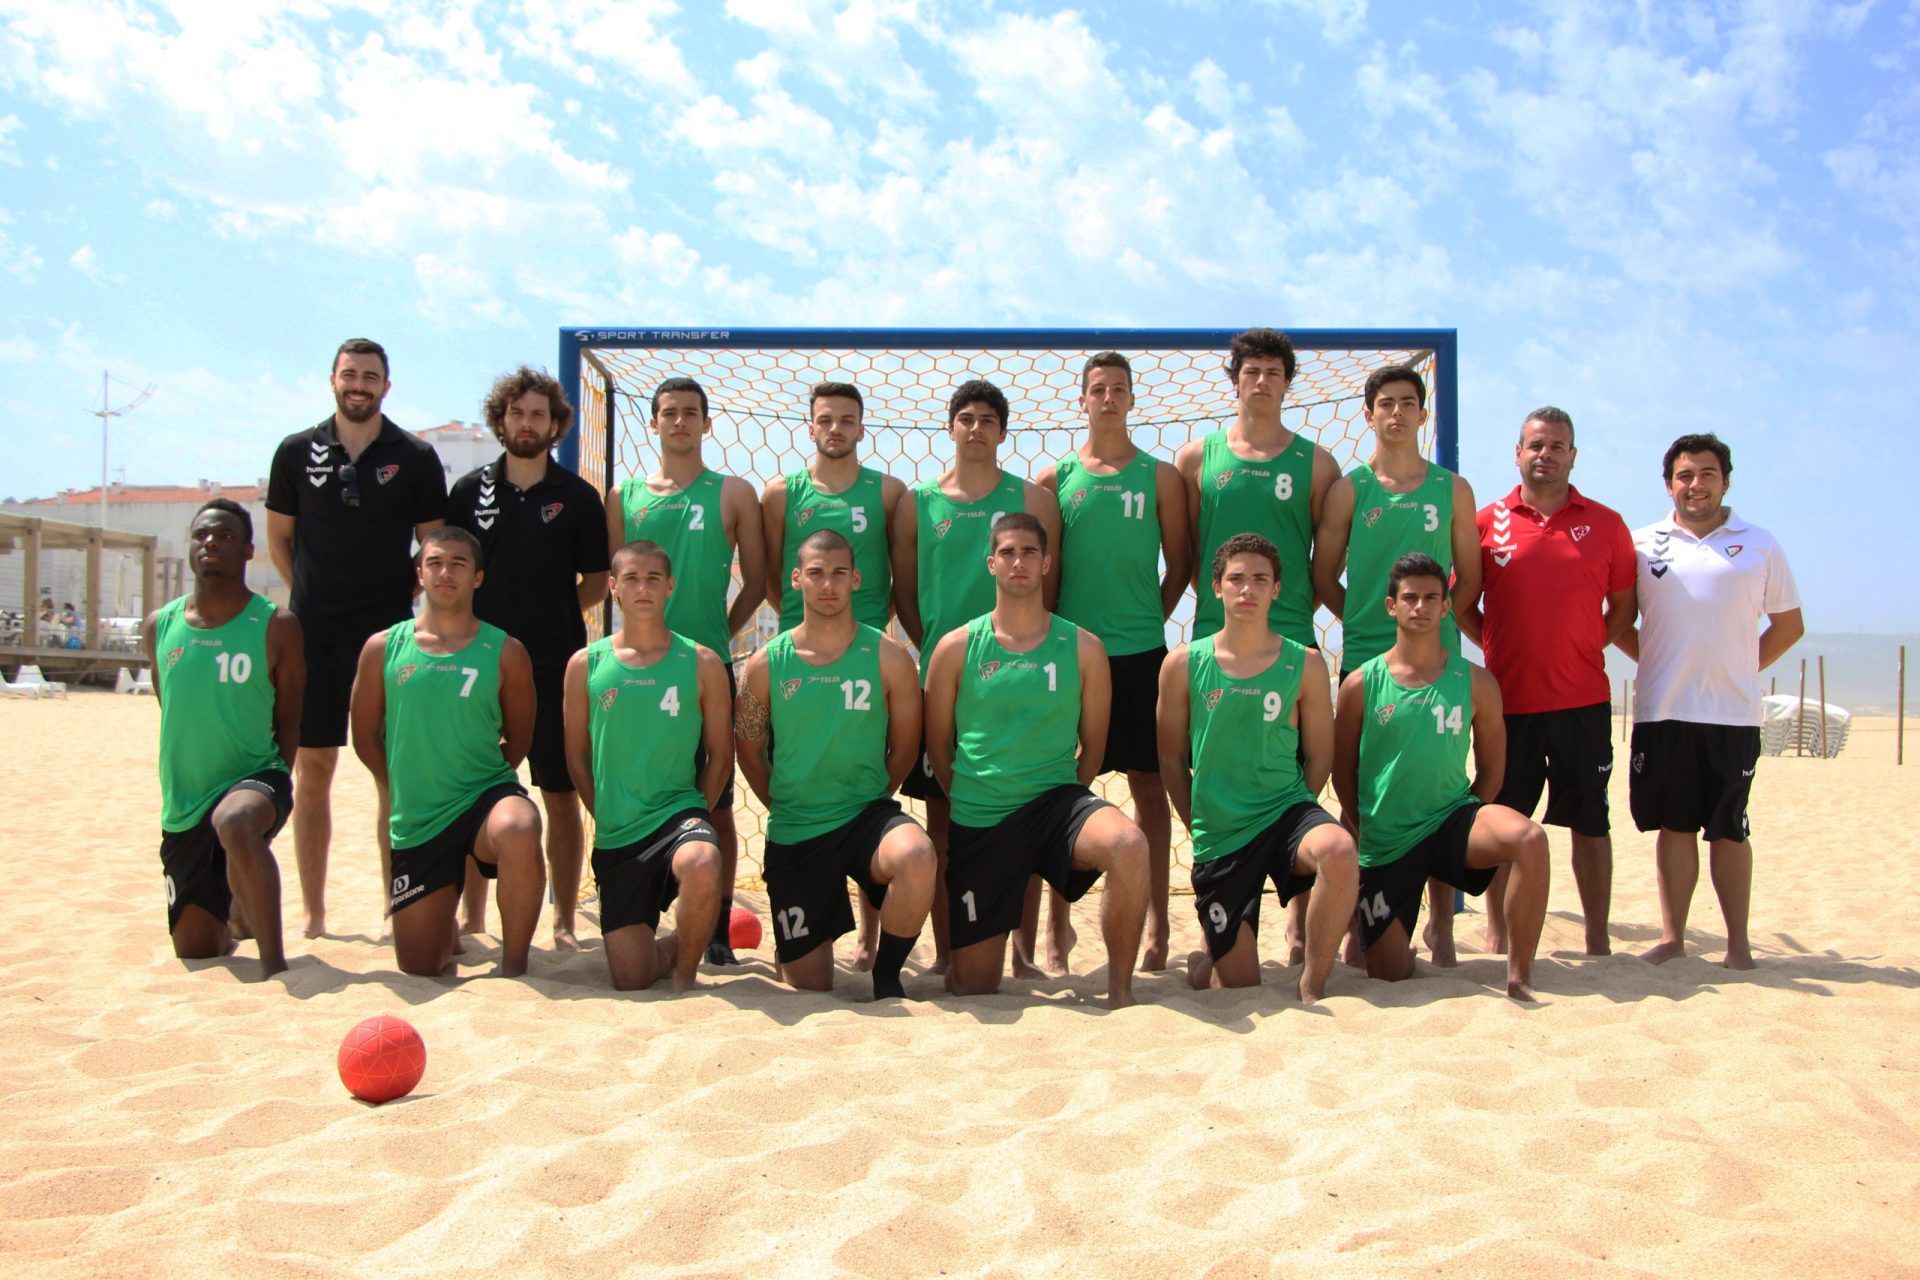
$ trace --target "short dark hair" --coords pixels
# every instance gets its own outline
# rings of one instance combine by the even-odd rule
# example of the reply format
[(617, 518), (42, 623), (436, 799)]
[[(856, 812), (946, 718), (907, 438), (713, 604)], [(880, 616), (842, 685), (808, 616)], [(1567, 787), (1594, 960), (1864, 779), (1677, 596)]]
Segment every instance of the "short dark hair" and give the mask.
[(1083, 366), (1081, 381), (1083, 395), (1086, 391), (1092, 371), (1098, 368), (1118, 368), (1126, 371), (1128, 388), (1131, 393), (1133, 382), (1131, 365), (1126, 357), (1116, 351), (1106, 350), (1095, 354), (1089, 357)]
[(1713, 433), (1684, 434), (1675, 440), (1666, 451), (1663, 461), (1663, 477), (1666, 483), (1671, 484), (1674, 463), (1680, 454), (1712, 452), (1720, 463), (1723, 478), (1730, 478), (1732, 467), (1730, 448)]
[(810, 548), (829, 551), (845, 551), (850, 562), (855, 560), (854, 550), (849, 540), (837, 530), (826, 528), (816, 530), (803, 539), (796, 550), (796, 565), (802, 554)]
[(1573, 420), (1565, 410), (1552, 405), (1545, 405), (1530, 412), (1522, 422), (1522, 435), (1523, 439), (1526, 422), (1539, 421), (1546, 424), (1565, 426), (1569, 439), (1569, 445), (1575, 442), (1575, 430)]
[(675, 376), (667, 379), (658, 385), (652, 395), (650, 412), (652, 418), (657, 419), (661, 395), (672, 392), (693, 392), (698, 394), (703, 418), (710, 417), (709, 404), (707, 394), (701, 384), (688, 376)]
[(669, 577), (674, 576), (671, 557), (664, 547), (656, 542), (646, 539), (637, 539), (626, 543), (614, 551), (610, 559), (610, 571), (617, 571), (618, 564), (623, 557), (644, 559), (649, 558), (656, 559), (661, 563)]
[(999, 417), (1004, 430), (1008, 426), (1010, 419), (1009, 403), (1004, 393), (994, 384), (983, 379), (970, 379), (959, 386), (950, 397), (948, 405), (948, 423), (950, 427), (960, 411), (969, 404), (983, 402), (992, 408)]
[(524, 364), (512, 373), (502, 375), (495, 379), (482, 405), (484, 419), (497, 438), (504, 442), (505, 413), (511, 404), (529, 393), (542, 393), (548, 400), (552, 419), (560, 427), (560, 439), (572, 425), (573, 411), (558, 380), (545, 371)]
[(1393, 564), (1389, 575), (1388, 596), (1396, 594), (1399, 586), (1404, 579), (1417, 576), (1435, 578), (1441, 583), (1444, 592), (1449, 582), (1449, 574), (1434, 558), (1424, 553), (1415, 552), (1400, 556)]
[(455, 543), (465, 548), (471, 555), (476, 569), (484, 569), (484, 552), (479, 539), (467, 529), (452, 525), (443, 525), (428, 532), (421, 540), (421, 556), (423, 561), (428, 547), (445, 543)]
[(1291, 384), (1297, 369), (1297, 359), (1294, 347), (1287, 335), (1272, 328), (1256, 327), (1243, 331), (1232, 339), (1226, 368), (1229, 378), (1236, 382), (1244, 362), (1251, 357), (1276, 357), (1282, 359), (1287, 380)]
[(1047, 531), (1043, 523), (1031, 513), (1024, 510), (1006, 513), (995, 521), (990, 532), (990, 551), (997, 548), (999, 539), (1003, 533), (1011, 531), (1022, 531), (1037, 535), (1041, 551), (1045, 555), (1049, 550), (1049, 540)]
[(234, 516), (239, 522), (247, 542), (252, 543), (254, 534), (251, 514), (244, 506), (232, 499), (224, 497), (215, 497), (206, 501), (195, 511), (194, 520), (208, 511), (217, 511)]
[(1389, 364), (1376, 369), (1369, 376), (1364, 387), (1364, 408), (1370, 415), (1378, 392), (1384, 386), (1394, 382), (1408, 382), (1415, 386), (1420, 407), (1424, 410), (1427, 400), (1427, 389), (1423, 378), (1414, 368), (1405, 364)]
[(856, 402), (863, 415), (864, 411), (864, 399), (859, 389), (853, 384), (846, 382), (823, 381), (816, 384), (811, 388), (809, 402), (809, 418), (814, 411), (818, 400), (824, 398), (849, 398)]
[(1213, 582), (1217, 584), (1223, 580), (1225, 568), (1229, 559), (1236, 555), (1254, 554), (1265, 557), (1271, 564), (1276, 583), (1281, 580), (1282, 568), (1279, 552), (1271, 541), (1257, 533), (1243, 532), (1229, 537), (1218, 547), (1213, 558), (1211, 573)]
[(352, 354), (373, 355), (379, 357), (382, 367), (383, 379), (390, 379), (390, 366), (386, 350), (378, 343), (366, 338), (351, 338), (341, 343), (337, 349), (330, 370), (330, 375), (337, 371), (341, 355)]

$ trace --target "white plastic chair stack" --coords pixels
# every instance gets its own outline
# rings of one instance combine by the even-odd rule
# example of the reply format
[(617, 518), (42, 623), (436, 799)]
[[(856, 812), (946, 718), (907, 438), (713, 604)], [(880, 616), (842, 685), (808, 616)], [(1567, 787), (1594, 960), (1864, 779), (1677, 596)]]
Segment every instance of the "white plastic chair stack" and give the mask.
[(5, 679), (4, 673), (0, 673), (0, 696), (15, 697), (21, 697), (37, 700), (40, 690), (38, 686), (23, 682), (9, 681)]
[(67, 697), (67, 685), (63, 682), (48, 681), (43, 676), (37, 664), (22, 664), (16, 674), (16, 683), (34, 686), (39, 697)]
[(150, 669), (142, 668), (137, 675), (125, 667), (120, 667), (114, 688), (116, 693), (133, 695), (146, 694), (150, 695), (154, 693)]
[[(1800, 700), (1796, 695), (1778, 694), (1763, 698), (1762, 752), (1769, 755), (1821, 755), (1821, 704), (1815, 699)], [(1826, 756), (1837, 757), (1846, 744), (1852, 713), (1829, 702), (1825, 707)]]

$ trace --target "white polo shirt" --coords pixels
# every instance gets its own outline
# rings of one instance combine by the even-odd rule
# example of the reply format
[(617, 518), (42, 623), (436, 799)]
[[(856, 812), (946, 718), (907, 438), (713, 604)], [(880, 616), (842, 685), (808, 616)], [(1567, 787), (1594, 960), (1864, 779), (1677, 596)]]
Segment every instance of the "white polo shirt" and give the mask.
[(1637, 722), (1675, 720), (1707, 724), (1758, 726), (1763, 722), (1757, 639), (1766, 615), (1800, 608), (1800, 598), (1787, 559), (1772, 535), (1729, 510), (1725, 524), (1698, 539), (1671, 517), (1635, 531), (1640, 640), (1640, 657), (1634, 691), (1634, 714)]

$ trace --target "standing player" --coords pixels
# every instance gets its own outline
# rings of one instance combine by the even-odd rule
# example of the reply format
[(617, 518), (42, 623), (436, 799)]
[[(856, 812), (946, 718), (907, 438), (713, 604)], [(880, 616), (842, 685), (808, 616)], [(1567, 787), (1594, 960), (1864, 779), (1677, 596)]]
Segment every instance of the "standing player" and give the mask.
[(892, 799), (896, 787), (917, 759), (921, 727), (920, 682), (913, 662), (903, 646), (853, 615), (863, 584), (852, 546), (838, 531), (823, 528), (801, 541), (787, 594), (803, 600), (802, 620), (749, 659), (742, 673), (736, 730), (741, 770), (771, 815), (763, 863), (783, 977), (800, 989), (823, 991), (832, 987), (834, 939), (855, 927), (845, 882), (852, 878), (866, 903), (879, 911), (881, 932), (872, 967), (875, 999), (905, 995), (899, 973), (919, 934), (932, 901), (937, 863), (929, 837)]
[[(893, 523), (892, 561), (895, 604), (902, 628), (919, 649), (921, 678), (924, 686), (933, 651), (943, 636), (994, 607), (994, 581), (986, 567), (991, 527), (1008, 514), (1024, 511), (1038, 519), (1052, 540), (1059, 536), (1059, 508), (1051, 493), (1002, 469), (996, 455), (1008, 432), (1009, 406), (1005, 395), (992, 383), (976, 379), (963, 383), (950, 396), (948, 433), (955, 447), (955, 462), (936, 479), (915, 485), (902, 498)], [(933, 972), (945, 972), (948, 959), (944, 889), (950, 810), (946, 794), (933, 772), (926, 747), (901, 787), (902, 794), (926, 801), (929, 832), (943, 869), (932, 911), (936, 955)], [(1033, 964), (1030, 939), (1014, 952), (1017, 976), (1043, 976)], [(1045, 602), (1057, 592), (1058, 571), (1049, 565), (1042, 584)]]
[(952, 801), (951, 843), (946, 871), (951, 961), (947, 987), (958, 995), (996, 992), (1005, 964), (1006, 937), (1020, 921), (1028, 880), (1038, 875), (1073, 902), (1107, 873), (1101, 923), (1108, 956), (1108, 1001), (1113, 1009), (1134, 1003), (1131, 980), (1146, 911), (1147, 842), (1137, 826), (1086, 786), (1097, 776), (1106, 736), (1109, 692), (1106, 658), (1097, 638), (1045, 608), (1042, 586), (1051, 567), (1046, 526), (1030, 514), (1015, 511), (993, 524), (988, 565), (997, 591), (993, 609), (939, 640), (928, 668), (926, 693), (926, 739), (936, 776)]
[(1175, 649), (1162, 666), (1158, 712), (1158, 739), (1163, 777), (1194, 842), (1192, 881), (1206, 948), (1189, 957), (1189, 979), (1194, 988), (1251, 986), (1260, 982), (1257, 934), (1263, 886), (1271, 878), (1285, 907), (1290, 899), (1304, 899), (1303, 969), (1297, 989), (1305, 1005), (1321, 998), (1336, 952), (1355, 910), (1358, 874), (1354, 840), (1315, 800), (1330, 773), (1333, 751), (1332, 710), (1326, 666), (1319, 654), (1271, 631), (1268, 611), (1279, 594), (1282, 570), (1275, 547), (1257, 534), (1238, 534), (1224, 542), (1215, 554), (1210, 585), (1224, 606), (1224, 630)]
[[(709, 810), (733, 773), (730, 694), (723, 662), (712, 649), (670, 631), (664, 619), (675, 586), (671, 560), (658, 544), (642, 540), (620, 548), (612, 557), (613, 594), (621, 614), (620, 629), (573, 656), (566, 671), (565, 715), (568, 759), (578, 791), (597, 822), (593, 867), (601, 903), (601, 924), (612, 985), (619, 990), (645, 989), (670, 971), (676, 994), (692, 988), (721, 903), (720, 853)], [(656, 934), (660, 914), (677, 898), (676, 933)]]
[[(450, 492), (448, 522), (476, 535), (488, 568), (473, 597), (476, 616), (503, 629), (527, 648), (538, 703), (528, 763), (545, 812), (546, 841), (555, 912), (553, 935), (556, 950), (578, 950), (575, 918), (584, 849), (584, 826), (567, 763), (562, 714), (564, 675), (569, 657), (587, 644), (583, 613), (605, 601), (609, 581), (604, 509), (595, 488), (548, 456), (572, 425), (573, 411), (555, 378), (525, 365), (495, 380), (483, 405), (485, 420), (505, 450), (500, 457), (458, 479)], [(484, 931), (486, 888), (477, 873), (468, 876), (464, 931)]]
[[(386, 352), (370, 339), (350, 339), (337, 350), (330, 380), (337, 409), (314, 427), (285, 437), (272, 460), (267, 496), (269, 552), (275, 567), (290, 587), (291, 611), (299, 618), (305, 641), (306, 673), (299, 752), (295, 767), (294, 845), (309, 939), (326, 932), (325, 886), (332, 829), (330, 791), (340, 749), (347, 742), (349, 697), (363, 645), (370, 634), (410, 616), (417, 582), (412, 556), (413, 542), (441, 524), (446, 510), (445, 472), (431, 446), (387, 420), (380, 408), (391, 386)], [(380, 792), (377, 832), (384, 874), (388, 865), (388, 796)]]
[(1272, 611), (1271, 628), (1297, 643), (1318, 648), (1313, 622), (1312, 539), (1326, 493), (1340, 475), (1332, 454), (1281, 424), (1282, 402), (1296, 371), (1296, 355), (1288, 336), (1270, 328), (1253, 328), (1233, 338), (1226, 371), (1235, 388), (1237, 415), (1232, 425), (1182, 447), (1175, 462), (1185, 481), (1188, 511), (1194, 530), (1196, 606), (1193, 635), (1212, 635), (1222, 627), (1221, 601), (1198, 579), (1199, 565), (1209, 565), (1220, 544), (1237, 532), (1256, 532), (1278, 548), (1283, 562), (1282, 589)]
[[(730, 691), (735, 679), (729, 659), (731, 637), (754, 619), (765, 593), (765, 551), (760, 507), (750, 482), (709, 469), (703, 459), (703, 444), (712, 427), (705, 390), (691, 378), (673, 377), (662, 382), (652, 397), (652, 424), (661, 445), (661, 463), (655, 473), (622, 481), (606, 506), (610, 548), (650, 539), (664, 549), (676, 571), (676, 589), (668, 601), (665, 622), (672, 631), (712, 650), (726, 668)], [(738, 857), (738, 839), (733, 811), (734, 789), (730, 775), (711, 812), (721, 856), (722, 901), (706, 959), (719, 966), (736, 964), (727, 933)], [(728, 592), (735, 555), (741, 572), (741, 589), (729, 605)]]
[[(1136, 447), (1128, 432), (1128, 416), (1134, 403), (1130, 363), (1116, 351), (1092, 355), (1083, 368), (1081, 406), (1089, 426), (1084, 444), (1041, 471), (1037, 484), (1055, 494), (1061, 519), (1059, 615), (1092, 632), (1108, 651), (1111, 676), (1111, 714), (1102, 770), (1125, 772), (1134, 805), (1134, 819), (1148, 839), (1150, 887), (1148, 925), (1141, 967), (1150, 972), (1166, 967), (1171, 819), (1156, 746), (1155, 705), (1161, 666), (1167, 656), (1164, 625), (1189, 581), (1191, 552), (1183, 482), (1175, 467)], [(1073, 937), (1065, 901), (1054, 895), (1050, 966), (1064, 973)]]
[(142, 632), (161, 712), (159, 775), (163, 800), (161, 857), (167, 890), (168, 921), (175, 955), (186, 960), (224, 956), (249, 929), (258, 944), (261, 979), (286, 969), (282, 941), (280, 874), (269, 844), (292, 810), (291, 763), (296, 759), (304, 677), (301, 630), (296, 619), (247, 587), (244, 570), (254, 554), (252, 520), (245, 507), (220, 497), (202, 505), (190, 525), (189, 562), (195, 590), (149, 615)]
[[(1622, 518), (1611, 509), (1584, 497), (1569, 481), (1577, 455), (1572, 421), (1564, 411), (1548, 405), (1528, 414), (1515, 452), (1521, 484), (1477, 514), (1484, 599), (1458, 607), (1461, 631), (1481, 646), (1501, 690), (1508, 734), (1507, 767), (1499, 802), (1531, 816), (1545, 788), (1548, 797), (1543, 823), (1571, 828), (1572, 866), (1584, 916), (1586, 953), (1608, 955), (1612, 862), (1607, 789), (1612, 770), (1611, 687), (1604, 663), (1604, 649), (1632, 626), (1635, 611), (1633, 542)], [(1487, 950), (1499, 954), (1509, 942), (1500, 879), (1487, 903)], [(1450, 925), (1444, 940), (1451, 953)]]
[[(1498, 685), (1486, 671), (1445, 650), (1438, 627), (1448, 608), (1448, 575), (1433, 558), (1416, 553), (1399, 558), (1389, 573), (1387, 607), (1396, 624), (1396, 644), (1342, 681), (1335, 723), (1334, 785), (1344, 812), (1356, 828), (1360, 873), (1358, 912), (1367, 972), (1373, 977), (1397, 982), (1413, 973), (1411, 942), (1424, 886), (1433, 878), (1478, 897), (1488, 889), (1499, 866), (1513, 867), (1505, 902), (1510, 931), (1507, 994), (1518, 1000), (1532, 1000), (1531, 968), (1545, 916), (1550, 872), (1544, 832), (1523, 815), (1496, 802), (1503, 768), (1504, 730)], [(1470, 734), (1476, 772), (1470, 786), (1466, 766)]]
[(1634, 696), (1630, 806), (1639, 831), (1658, 831), (1656, 850), (1663, 937), (1644, 957), (1657, 964), (1685, 954), (1685, 928), (1700, 869), (1696, 834), (1703, 830), (1710, 847), (1711, 875), (1727, 927), (1726, 968), (1753, 968), (1748, 934), (1753, 861), (1746, 805), (1760, 749), (1761, 699), (1758, 675), (1805, 634), (1798, 591), (1786, 557), (1772, 535), (1724, 505), (1732, 468), (1730, 449), (1713, 434), (1688, 434), (1677, 439), (1666, 452), (1662, 467), (1674, 508), (1671, 516), (1636, 532), (1640, 629), (1623, 634), (1619, 646), (1640, 663)]
[(352, 737), (356, 753), (391, 799), (390, 828), (392, 852), (389, 906), (397, 962), (403, 972), (431, 976), (444, 972), (454, 952), (456, 907), (470, 856), (486, 878), (497, 880), (502, 936), (501, 974), (524, 975), (545, 886), (539, 813), (515, 777), (533, 734), (535, 696), (527, 652), (518, 641), (473, 615), (472, 599), (483, 570), (479, 542), (465, 530), (442, 527), (423, 539), (419, 577), (426, 598), (420, 615), (370, 637), (362, 652), (352, 698)]

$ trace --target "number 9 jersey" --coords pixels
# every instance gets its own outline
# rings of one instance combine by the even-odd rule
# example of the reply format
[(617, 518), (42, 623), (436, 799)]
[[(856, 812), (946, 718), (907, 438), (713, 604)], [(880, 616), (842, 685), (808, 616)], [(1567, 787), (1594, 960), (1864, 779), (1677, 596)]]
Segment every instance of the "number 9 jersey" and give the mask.
[(1299, 756), (1299, 735), (1293, 712), (1303, 672), (1305, 648), (1282, 637), (1280, 651), (1266, 670), (1246, 680), (1229, 676), (1216, 661), (1214, 636), (1190, 643), (1188, 653), (1193, 861), (1199, 865), (1241, 849), (1294, 805), (1316, 799), (1306, 786)]

